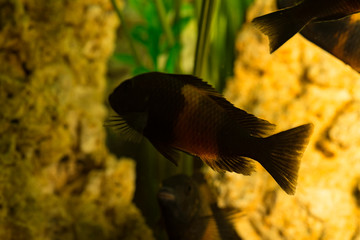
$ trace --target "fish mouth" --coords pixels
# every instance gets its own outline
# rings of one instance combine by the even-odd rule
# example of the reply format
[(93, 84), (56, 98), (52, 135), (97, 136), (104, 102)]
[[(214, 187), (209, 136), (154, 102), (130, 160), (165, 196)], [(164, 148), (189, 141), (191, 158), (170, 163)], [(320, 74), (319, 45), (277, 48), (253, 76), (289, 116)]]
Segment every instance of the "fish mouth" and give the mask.
[(164, 187), (163, 188), (162, 187), (158, 193), (158, 199), (162, 201), (175, 201), (175, 195), (172, 189)]

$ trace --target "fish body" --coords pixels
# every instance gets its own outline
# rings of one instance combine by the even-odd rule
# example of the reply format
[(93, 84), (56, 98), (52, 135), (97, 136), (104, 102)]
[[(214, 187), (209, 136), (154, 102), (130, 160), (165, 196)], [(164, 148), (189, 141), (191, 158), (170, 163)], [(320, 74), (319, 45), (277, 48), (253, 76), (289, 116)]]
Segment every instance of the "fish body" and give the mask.
[[(360, 73), (360, 12), (335, 21), (315, 22), (311, 22), (299, 32), (307, 39), (320, 47), (352, 67), (352, 68)], [(278, 8), (283, 8), (290, 7), (296, 4), (296, 0), (277, 0)]]
[(269, 37), (270, 45), (270, 51), (271, 53), (278, 49), (282, 45), (294, 35), (299, 32), (307, 25), (312, 22), (332, 21), (338, 19), (360, 12), (360, 0), (303, 0), (301, 1), (293, 1), (296, 3), (291, 6), (253, 19), (252, 23), (261, 31)]
[(164, 225), (170, 240), (236, 240), (240, 239), (234, 228), (231, 220), (235, 215), (236, 211), (232, 210), (218, 208), (205, 181), (199, 181), (199, 179), (181, 174), (170, 177), (162, 182), (162, 186), (158, 193), (158, 202), (160, 207)]
[(152, 72), (139, 75), (120, 84), (109, 97), (109, 102), (111, 106), (121, 119), (121, 127), (146, 137), (160, 153), (177, 165), (179, 150), (198, 157), (215, 170), (235, 172), (249, 176), (254, 170), (253, 160), (260, 162), (286, 192), (290, 194), (294, 194), (301, 155), (306, 146), (312, 130), (312, 124), (307, 124), (271, 136), (267, 134), (274, 129), (274, 125), (266, 121), (235, 107), (209, 85), (200, 79), (190, 75), (181, 75)]

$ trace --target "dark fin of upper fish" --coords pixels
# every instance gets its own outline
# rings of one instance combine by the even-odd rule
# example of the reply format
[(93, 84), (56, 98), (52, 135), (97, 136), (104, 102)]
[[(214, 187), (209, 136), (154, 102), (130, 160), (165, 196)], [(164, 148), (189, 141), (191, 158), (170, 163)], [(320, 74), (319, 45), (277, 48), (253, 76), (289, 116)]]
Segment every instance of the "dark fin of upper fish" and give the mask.
[(297, 182), (298, 172), (302, 155), (306, 147), (313, 129), (313, 124), (305, 124), (276, 134), (263, 139), (265, 149), (263, 152), (259, 152), (256, 160), (260, 162), (262, 166), (266, 169), (275, 180), (286, 193), (291, 195), (295, 193)]
[[(343, 19), (344, 18), (359, 11), (359, 3), (356, 3), (356, 1), (348, 0), (350, 1), (343, 1), (342, 5), (342, 10), (334, 12), (334, 8), (329, 8), (326, 6), (322, 8), (322, 13), (326, 15), (324, 16), (319, 18), (317, 17), (312, 20), (312, 22), (326, 22), (331, 21), (331, 22)], [(288, 8), (299, 4), (305, 0), (277, 0), (276, 2), (278, 10), (279, 9)], [(330, 6), (333, 3), (329, 3)]]
[(106, 127), (110, 127), (114, 129), (116, 131), (120, 132), (127, 140), (135, 142), (140, 142), (143, 137), (143, 135), (139, 132), (133, 128), (129, 126), (125, 119), (119, 116), (115, 115), (114, 116), (110, 116), (109, 118), (105, 120), (104, 125)]
[[(318, 21), (309, 23), (300, 33), (307, 39), (352, 67), (356, 71), (360, 72), (360, 58), (358, 57), (360, 54), (360, 46), (359, 42), (360, 32), (360, 12), (335, 21), (319, 22)], [(279, 9), (292, 6), (300, 0), (277, 0), (277, 5)]]
[(173, 148), (169, 145), (162, 143), (154, 141), (151, 141), (152, 145), (166, 158), (168, 159), (177, 166), (180, 158), (179, 152)]
[(222, 94), (218, 93), (212, 86), (198, 78), (192, 75), (173, 75), (176, 77), (183, 80), (187, 84), (189, 84), (199, 89), (206, 95), (216, 102), (220, 106), (226, 110), (229, 114), (237, 123), (240, 126), (248, 131), (249, 135), (253, 136), (258, 137), (268, 136), (269, 133), (274, 130), (275, 126), (267, 121), (259, 118), (240, 109), (233, 106), (233, 104), (228, 101), (224, 98)]
[(270, 43), (270, 53), (273, 53), (275, 51), (287, 41), (302, 29), (309, 21), (313, 18), (305, 15), (301, 16), (297, 13), (298, 9), (296, 4), (296, 6), (284, 9), (274, 12), (255, 18), (252, 22), (256, 28), (257, 28), (266, 35), (268, 36)]

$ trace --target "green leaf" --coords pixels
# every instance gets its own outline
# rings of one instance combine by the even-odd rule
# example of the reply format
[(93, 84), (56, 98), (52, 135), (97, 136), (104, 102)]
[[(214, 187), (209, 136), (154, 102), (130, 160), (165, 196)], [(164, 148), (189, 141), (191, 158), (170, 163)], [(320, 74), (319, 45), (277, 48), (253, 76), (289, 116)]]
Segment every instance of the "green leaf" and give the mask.
[(137, 66), (139, 67), (134, 68), (132, 72), (133, 75), (136, 75), (148, 72), (152, 71), (151, 70), (147, 68), (142, 66)]
[(146, 4), (146, 5), (144, 9), (144, 14), (143, 16), (149, 28), (157, 28), (161, 30), (161, 24), (160, 24), (155, 5), (153, 1), (147, 1), (150, 3)]
[(181, 6), (180, 12), (181, 16), (184, 16), (182, 17), (188, 16), (195, 17), (195, 9), (194, 5), (186, 2), (184, 2)]
[(161, 33), (161, 27), (160, 29), (156, 28), (150, 28), (149, 31), (149, 40), (147, 43), (147, 48), (153, 62), (155, 70), (157, 70), (158, 63), (157, 62), (158, 57), (160, 54), (160, 50), (159, 45)]
[(181, 45), (178, 43), (177, 43), (170, 49), (169, 53), (165, 66), (165, 72), (169, 73), (173, 73), (176, 71), (177, 63), (179, 60), (180, 53), (181, 49)]
[(176, 1), (170, 0), (162, 0), (166, 11), (168, 12), (174, 9), (175, 5), (174, 2)]
[(126, 53), (120, 54), (116, 53), (111, 57), (115, 60), (119, 62), (124, 63), (129, 65), (133, 65), (137, 64), (135, 62), (134, 56), (130, 54), (124, 54)]
[(129, 3), (125, 5), (125, 8), (127, 8), (135, 10), (140, 16), (144, 16), (144, 12), (146, 4), (148, 4), (148, 0), (128, 0), (127, 3)]
[(185, 17), (178, 20), (180, 21), (175, 22), (173, 26), (172, 27), (172, 31), (174, 32), (175, 36), (179, 36), (181, 33), (181, 32), (191, 20), (193, 18), (189, 16), (190, 17)]
[(148, 44), (149, 38), (149, 31), (147, 27), (143, 25), (137, 25), (132, 29), (131, 33), (131, 37), (138, 42), (146, 46)]

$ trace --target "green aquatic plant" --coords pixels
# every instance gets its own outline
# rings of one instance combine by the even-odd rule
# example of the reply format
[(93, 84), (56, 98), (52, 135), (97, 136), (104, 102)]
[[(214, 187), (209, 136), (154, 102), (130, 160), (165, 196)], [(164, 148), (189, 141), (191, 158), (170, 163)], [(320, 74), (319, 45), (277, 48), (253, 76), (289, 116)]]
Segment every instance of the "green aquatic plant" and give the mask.
[[(199, 0), (189, 1), (177, 0), (173, 1), (167, 0), (155, 0), (151, 1), (141, 0), (128, 0), (123, 10), (119, 10), (115, 0), (111, 0), (116, 11), (122, 23), (122, 33), (125, 39), (122, 39), (121, 47), (114, 53), (112, 59), (129, 68), (132, 75), (152, 71), (160, 71), (170, 73), (182, 73), (193, 74), (204, 78), (215, 86), (220, 91), (224, 88), (226, 80), (233, 72), (233, 65), (235, 57), (235, 41), (237, 32), (244, 20), (245, 13), (247, 8), (253, 0), (245, 0), (241, 1), (233, 0), (213, 0), (203, 1)], [(192, 72), (184, 72), (181, 66), (181, 52), (184, 48), (181, 37), (185, 32), (185, 28), (192, 22), (197, 22), (198, 30), (191, 34), (197, 34), (197, 42), (194, 51), (194, 66)], [(192, 60), (192, 56), (186, 56)]]
[[(136, 23), (129, 23), (122, 12), (117, 6), (115, 0), (111, 0), (122, 23), (123, 30), (127, 41), (130, 46), (130, 52), (115, 52), (113, 58), (121, 63), (130, 67), (132, 74), (137, 74), (150, 71), (179, 72), (179, 61), (181, 48), (180, 35), (186, 25), (194, 18), (193, 7), (190, 3), (182, 3), (181, 0), (171, 1), (155, 0), (151, 1), (139, 0), (129, 0), (126, 5), (124, 11), (136, 18)], [(141, 60), (138, 53), (141, 52)]]

